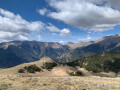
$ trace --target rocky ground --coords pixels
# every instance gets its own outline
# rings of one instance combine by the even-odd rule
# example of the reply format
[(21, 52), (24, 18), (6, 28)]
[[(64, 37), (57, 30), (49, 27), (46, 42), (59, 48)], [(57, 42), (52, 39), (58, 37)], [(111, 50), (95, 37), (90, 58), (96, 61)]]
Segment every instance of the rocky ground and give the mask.
[[(76, 67), (62, 66), (57, 66), (55, 67), (51, 70), (47, 70), (43, 69), (42, 71), (31, 74), (32, 73), (18, 73), (18, 70), (24, 67), (25, 66), (36, 64), (39, 68), (40, 67), (43, 65), (43, 62), (55, 62), (49, 58), (44, 58), (39, 61), (37, 61), (35, 62), (22, 64), (15, 67), (10, 68), (6, 69), (1, 69), (0, 72), (0, 90), (120, 90), (120, 77), (115, 77), (115, 74), (113, 73), (100, 73), (96, 74), (91, 72), (89, 72), (83, 68)], [(85, 75), (83, 76), (74, 76), (74, 77), (69, 75), (69, 72), (74, 72), (76, 71), (80, 71)]]
[(23, 77), (19, 75), (9, 76), (11, 75), (4, 75), (2, 76), (1, 74), (0, 79), (0, 90), (120, 90), (120, 78), (108, 78), (95, 76), (83, 77), (69, 77), (71, 76), (67, 77)]

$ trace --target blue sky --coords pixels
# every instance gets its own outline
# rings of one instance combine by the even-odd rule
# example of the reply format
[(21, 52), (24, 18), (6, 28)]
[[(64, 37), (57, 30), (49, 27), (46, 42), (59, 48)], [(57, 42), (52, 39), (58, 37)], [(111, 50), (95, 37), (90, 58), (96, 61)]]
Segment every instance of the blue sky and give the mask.
[[(120, 1), (115, 2), (114, 0), (64, 0), (0, 0), (0, 42), (10, 41), (15, 40), (35, 40), (40, 41), (55, 42), (59, 42), (63, 43), (68, 42), (75, 42), (96, 40), (104, 36), (114, 34), (119, 34), (120, 32), (120, 7), (118, 3), (120, 3)], [(104, 4), (102, 3), (107, 2)]]

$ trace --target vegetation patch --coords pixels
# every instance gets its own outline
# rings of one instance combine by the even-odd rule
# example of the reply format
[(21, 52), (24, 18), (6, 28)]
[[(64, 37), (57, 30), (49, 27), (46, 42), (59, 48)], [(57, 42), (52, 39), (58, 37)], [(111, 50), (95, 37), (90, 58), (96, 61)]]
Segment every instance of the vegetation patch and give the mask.
[(42, 68), (48, 70), (50, 70), (57, 66), (57, 64), (55, 62), (51, 63), (46, 62), (44, 63), (43, 64)]
[(21, 73), (25, 73), (26, 72), (31, 73), (40, 72), (42, 70), (34, 64), (34, 65), (25, 66), (23, 69), (19, 69), (18, 72)]
[(21, 73), (25, 73), (25, 70), (23, 69), (19, 69), (18, 72)]
[(75, 72), (72, 72), (68, 75), (75, 76), (83, 76), (83, 73), (79, 71)]
[(0, 84), (0, 90), (8, 90), (8, 88), (11, 88), (12, 84), (10, 83), (4, 83)]
[(118, 52), (109, 52), (103, 53), (96, 55), (91, 56), (82, 58), (76, 61), (68, 63), (66, 63), (66, 65), (71, 66), (79, 66), (84, 68), (89, 71), (91, 71), (95, 73), (106, 72), (110, 72), (111, 71), (116, 73), (117, 74), (120, 70), (120, 51), (116, 51)]

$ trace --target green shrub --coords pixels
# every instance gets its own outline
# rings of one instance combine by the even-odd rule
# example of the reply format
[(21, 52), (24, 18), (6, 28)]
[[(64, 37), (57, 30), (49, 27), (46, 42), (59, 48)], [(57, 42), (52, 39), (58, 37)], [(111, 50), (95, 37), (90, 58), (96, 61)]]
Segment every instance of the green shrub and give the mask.
[(75, 76), (83, 76), (83, 73), (79, 71), (78, 70), (75, 74)]
[(21, 73), (25, 73), (25, 70), (23, 69), (19, 69), (18, 72)]
[(89, 71), (91, 71), (95, 73), (106, 72), (112, 72), (110, 71), (117, 73), (120, 71), (120, 51), (115, 51), (117, 52), (107, 52), (99, 54), (86, 57), (81, 58), (78, 60), (72, 62), (66, 63), (68, 66), (77, 66), (82, 67)]
[(31, 73), (40, 72), (42, 70), (40, 68), (35, 65), (31, 65), (29, 66), (25, 66), (24, 69), (28, 71), (27, 72)]
[(72, 72), (68, 74), (71, 76), (74, 76), (74, 72)]
[(46, 64), (45, 62), (41, 68), (48, 70), (49, 70), (55, 67), (56, 65), (57, 67), (57, 64), (53, 62), (54, 63), (50, 63), (46, 62)]
[(22, 69), (21, 69), (17, 72), (21, 73), (20, 72), (22, 73), (26, 71), (30, 73), (40, 72), (42, 70), (40, 68), (35, 65), (29, 65), (31, 66), (26, 66)]
[(102, 69), (92, 65), (90, 65), (92, 66), (89, 65), (85, 66), (85, 69), (89, 71), (91, 71), (95, 73), (98, 73), (102, 72)]
[(83, 73), (79, 71), (75, 72), (72, 72), (68, 75), (75, 76), (83, 76)]

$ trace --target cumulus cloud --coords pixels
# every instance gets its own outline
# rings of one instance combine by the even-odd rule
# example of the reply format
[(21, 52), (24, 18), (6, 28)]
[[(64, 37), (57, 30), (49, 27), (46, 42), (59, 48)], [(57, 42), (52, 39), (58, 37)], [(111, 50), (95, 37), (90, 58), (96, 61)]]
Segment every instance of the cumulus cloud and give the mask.
[(71, 35), (71, 33), (69, 29), (63, 28), (65, 29), (60, 30), (60, 35), (63, 36)]
[(16, 15), (13, 13), (6, 10), (0, 8), (0, 41), (6, 41), (19, 39), (17, 40), (28, 40), (28, 38), (23, 35), (26, 35), (33, 32), (38, 31), (44, 27), (44, 23), (40, 22), (41, 21), (29, 22), (24, 19), (19, 15), (18, 14)]
[(50, 11), (45, 8), (42, 9), (38, 10), (38, 13), (43, 16), (44, 15), (48, 12)]
[(47, 16), (52, 17), (52, 18), (60, 20), (66, 23), (67, 24), (74, 26), (92, 31), (100, 32), (111, 29), (116, 26), (120, 24), (120, 4), (119, 6), (120, 1), (118, 0), (117, 1), (113, 0), (49, 0), (49, 2), (50, 6), (57, 10), (55, 11), (57, 12), (49, 12)]
[[(60, 36), (68, 36), (68, 35), (71, 35), (71, 33), (70, 30), (65, 28), (61, 30), (57, 28), (57, 27), (51, 24), (49, 26), (46, 26), (47, 29), (52, 32), (54, 32), (54, 33), (51, 34), (54, 35), (54, 36), (57, 35), (56, 33), (59, 33)], [(55, 33), (55, 32), (57, 32)]]

